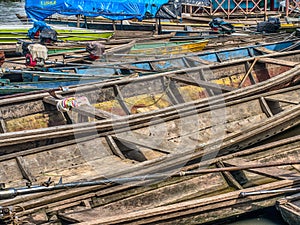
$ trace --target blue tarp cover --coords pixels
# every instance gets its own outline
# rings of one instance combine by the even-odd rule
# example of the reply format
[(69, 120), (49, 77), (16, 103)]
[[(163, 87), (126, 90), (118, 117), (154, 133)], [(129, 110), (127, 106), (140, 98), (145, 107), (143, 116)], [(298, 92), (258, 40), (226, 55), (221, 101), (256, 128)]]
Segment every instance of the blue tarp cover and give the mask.
[(79, 14), (90, 17), (102, 16), (109, 19), (114, 20), (122, 20), (136, 18), (142, 20), (146, 15), (150, 15), (154, 16), (159, 9), (162, 5), (168, 2), (168, 0), (102, 0), (25, 0), (25, 8), (27, 16), (34, 21), (40, 21), (56, 13), (63, 15), (77, 15)]

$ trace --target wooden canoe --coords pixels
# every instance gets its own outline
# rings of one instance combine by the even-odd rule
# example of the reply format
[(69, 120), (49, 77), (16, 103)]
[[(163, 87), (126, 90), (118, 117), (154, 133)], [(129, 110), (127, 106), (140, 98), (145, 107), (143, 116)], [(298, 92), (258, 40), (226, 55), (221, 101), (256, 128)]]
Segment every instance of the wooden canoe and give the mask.
[[(277, 201), (276, 207), (280, 213), (285, 222), (286, 221), (289, 225), (297, 225), (300, 224), (300, 208), (299, 199), (300, 199), (299, 193), (298, 193), (299, 191), (294, 191), (294, 192), (297, 192), (298, 194), (288, 195), (289, 193), (286, 193), (288, 196), (282, 198)], [(291, 188), (291, 189), (296, 189), (296, 188)], [(290, 192), (293, 193), (293, 191)]]
[[(78, 29), (57, 28), (53, 27), (54, 31), (55, 29), (57, 33), (57, 38), (62, 41), (91, 41), (107, 39), (112, 37), (114, 33), (113, 31), (102, 31), (83, 29)], [(14, 27), (10, 28), (4, 27), (0, 27), (0, 43), (17, 43), (19, 38), (19, 40), (29, 41), (30, 40), (27, 35), (27, 33), (30, 28), (31, 27)]]
[[(224, 93), (224, 95), (230, 99), (236, 99), (271, 90), (296, 83), (298, 79), (298, 58), (299, 52), (274, 54), (272, 58), (266, 57), (246, 59), (236, 61), (221, 63), (217, 65), (196, 67), (135, 78), (97, 83), (71, 88), (67, 91), (53, 93), (65, 98), (71, 97), (80, 93), (88, 98), (93, 107), (96, 107), (99, 112), (98, 119), (108, 118), (116, 116), (121, 116), (138, 114), (142, 116), (143, 112), (153, 113), (157, 110), (167, 110), (183, 104), (184, 106), (193, 105), (195, 101), (206, 102), (210, 99), (218, 99), (218, 95)], [(44, 101), (44, 97), (52, 97), (48, 92), (39, 94), (30, 94), (18, 97), (13, 96), (4, 98), (0, 101), (3, 123), (3, 130), (9, 132), (13, 131), (47, 127), (60, 124), (66, 124), (67, 122), (62, 115), (58, 117), (62, 112), (55, 111), (56, 107)], [(62, 119), (53, 124), (51, 118)], [(253, 86), (247, 91), (242, 91), (246, 86)], [(35, 125), (28, 123), (32, 120), (36, 120)], [(41, 123), (37, 122), (39, 118), (45, 121)], [(10, 126), (6, 123), (15, 124), (19, 124)], [(57, 99), (53, 98), (53, 105)], [(4, 115), (3, 112), (11, 112)]]
[(183, 54), (191, 52), (197, 52), (203, 50), (208, 43), (208, 40), (200, 40), (198, 41), (187, 41), (165, 42), (161, 42), (141, 43), (137, 43), (130, 49), (129, 54), (144, 54), (149, 55), (174, 54)]
[[(125, 178), (138, 178), (134, 181), (119, 183), (110, 182), (102, 185), (36, 193), (19, 196), (13, 199), (1, 200), (1, 206), (12, 208), (20, 220), (36, 223), (45, 223), (51, 219), (56, 222), (92, 224), (130, 224), (137, 223), (142, 224), (151, 222), (157, 224), (202, 224), (210, 222), (217, 224), (223, 220), (267, 207), (275, 205), (276, 200), (282, 197), (282, 193), (243, 196), (240, 194), (274, 189), (289, 188), (299, 184), (299, 172), (292, 166), (300, 166), (298, 160), (300, 137), (296, 136), (224, 156), (213, 158), (209, 160), (200, 160), (200, 155), (193, 157), (186, 161), (179, 157), (164, 157), (139, 163), (132, 160), (122, 159), (107, 150), (100, 153), (94, 143), (102, 143), (94, 137), (78, 139), (78, 142), (65, 141), (45, 148), (36, 148), (16, 153), (0, 156), (0, 166), (5, 167), (10, 164), (10, 170), (1, 170), (1, 178), (6, 181), (7, 188), (24, 186), (24, 180), (29, 180), (32, 184), (47, 181), (50, 176), (56, 184), (61, 176), (64, 184), (77, 181), (104, 179)], [(154, 175), (165, 175), (158, 179), (149, 179)]]
[[(291, 70), (264, 82), (251, 86), (232, 91), (222, 95), (216, 95), (208, 98), (192, 99), (186, 95), (182, 100), (190, 98), (190, 102), (172, 103), (162, 97), (168, 95), (163, 93), (156, 95), (150, 94), (150, 98), (143, 94), (146, 88), (154, 88), (150, 85), (154, 80), (145, 83), (142, 90), (140, 81), (134, 84), (130, 82), (124, 87), (114, 84), (113, 88), (106, 89), (104, 85), (100, 83), (101, 87), (97, 92), (94, 85), (89, 85), (91, 92), (87, 93), (87, 86), (77, 90), (78, 99), (85, 98), (86, 102), (80, 107), (73, 108), (70, 112), (64, 109), (64, 103), (75, 100), (66, 93), (62, 99), (54, 97), (64, 93), (39, 94), (9, 98), (5, 98), (0, 101), (2, 117), (1, 129), (3, 133), (0, 140), (1, 152), (5, 154), (11, 151), (18, 151), (26, 149), (30, 146), (42, 146), (48, 143), (55, 143), (62, 140), (74, 139), (74, 135), (85, 136), (95, 132), (102, 136), (125, 134), (125, 142), (136, 142), (125, 131), (133, 130), (138, 136), (138, 140), (146, 139), (156, 140), (155, 137), (164, 139), (168, 141), (157, 140), (157, 144), (162, 143), (164, 147), (157, 146), (158, 155), (165, 154), (172, 154), (181, 148), (181, 144), (187, 141), (186, 146), (209, 147), (221, 142), (224, 149), (222, 154), (242, 149), (299, 124), (299, 106), (297, 102), (298, 87), (291, 87), (291, 90), (280, 90), (264, 94), (259, 93), (283, 87), (299, 81), (297, 74), (298, 66)], [(139, 95), (135, 95), (134, 90), (136, 84), (139, 91), (144, 91)], [(157, 156), (147, 156), (147, 150), (142, 156), (141, 160)], [(117, 95), (117, 99), (110, 94), (109, 89)], [(111, 100), (104, 102), (100, 102), (106, 96)], [(222, 135), (216, 134), (220, 127)], [(177, 99), (180, 93), (186, 93), (177, 91)], [(221, 139), (214, 139), (217, 135)], [(161, 130), (162, 134), (155, 133)], [(209, 87), (216, 90), (213, 85)]]

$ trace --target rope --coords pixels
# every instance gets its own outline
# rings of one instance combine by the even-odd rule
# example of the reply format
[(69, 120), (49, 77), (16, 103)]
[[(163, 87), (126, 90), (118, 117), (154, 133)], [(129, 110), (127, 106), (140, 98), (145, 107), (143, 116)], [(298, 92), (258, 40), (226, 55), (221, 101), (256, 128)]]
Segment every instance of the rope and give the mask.
[(75, 107), (78, 107), (82, 105), (88, 105), (90, 104), (88, 99), (86, 97), (82, 96), (83, 97), (71, 97), (65, 98), (61, 100), (58, 101), (56, 105), (58, 111), (65, 112), (69, 111), (70, 110)]

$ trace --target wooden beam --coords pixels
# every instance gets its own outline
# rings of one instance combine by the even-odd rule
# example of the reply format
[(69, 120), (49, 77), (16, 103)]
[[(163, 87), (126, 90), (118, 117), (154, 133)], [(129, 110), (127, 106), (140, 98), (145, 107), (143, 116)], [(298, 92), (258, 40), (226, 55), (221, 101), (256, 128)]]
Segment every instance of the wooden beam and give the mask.
[(200, 80), (194, 81), (196, 80), (188, 79), (186, 76), (185, 78), (181, 77), (169, 76), (171, 79), (184, 83), (191, 85), (197, 86), (210, 89), (219, 91), (220, 90), (224, 91), (225, 92), (229, 92), (235, 90), (237, 89), (229, 86), (217, 84), (205, 81)]
[(175, 82), (168, 77), (164, 77), (163, 75), (162, 80), (164, 83), (168, 83), (168, 87), (166, 89), (166, 93), (173, 104), (174, 105), (176, 105), (180, 103), (184, 103), (185, 102), (177, 87)]
[[(289, 172), (289, 171), (285, 169), (281, 169), (277, 167), (268, 167), (264, 168), (261, 168), (249, 169), (249, 171), (265, 176), (277, 179), (288, 179), (290, 180), (299, 179), (299, 174), (294, 172)], [(223, 163), (227, 164), (225, 165), (235, 166), (239, 166), (241, 165), (246, 166), (257, 165), (258, 163), (259, 162), (247, 161), (245, 159), (237, 157), (230, 159)]]
[(210, 65), (214, 63), (215, 62), (207, 61), (209, 60), (204, 60), (198, 57), (194, 56), (189, 56), (187, 57), (183, 57), (186, 59), (192, 62), (196, 62), (200, 63), (204, 65)]
[(276, 51), (273, 51), (268, 49), (264, 47), (255, 47), (254, 49), (263, 53), (268, 54), (276, 53)]
[[(227, 171), (223, 171), (222, 173), (228, 184), (233, 187), (237, 189), (242, 190), (243, 188), (239, 183), (233, 176), (230, 172)], [(220, 161), (216, 163), (216, 166), (220, 168), (225, 168), (224, 164)]]
[(260, 97), (259, 100), (263, 111), (267, 116), (268, 117), (272, 117), (273, 115), (273, 114), (270, 108), (265, 99), (266, 98)]
[[(256, 84), (257, 83), (254, 78), (253, 71), (251, 70), (249, 75), (250, 81), (252, 84)], [(245, 67), (247, 71), (249, 70), (251, 66), (249, 62), (248, 61), (245, 63)]]
[(128, 116), (129, 115), (131, 114), (131, 113), (127, 105), (126, 104), (122, 94), (120, 90), (118, 85), (114, 85), (113, 88), (118, 101), (122, 108)]
[(121, 159), (125, 159), (126, 158), (121, 151), (113, 139), (113, 137), (109, 135), (105, 137), (106, 140), (113, 154), (121, 158)]
[(24, 178), (31, 182), (32, 183), (36, 181), (36, 179), (31, 173), (28, 169), (27, 165), (26, 164), (23, 157), (22, 156), (18, 156), (17, 158), (16, 156), (16, 160), (19, 168)]
[(177, 146), (171, 142), (166, 140), (163, 138), (159, 138), (152, 136), (148, 136), (134, 132), (130, 133), (126, 133), (125, 135), (118, 134), (120, 135), (114, 136), (112, 136), (122, 142), (125, 142), (133, 144), (147, 148), (168, 154), (174, 152)]
[(295, 62), (284, 60), (283, 60), (272, 58), (262, 57), (264, 58), (258, 58), (258, 62), (263, 63), (267, 63), (279, 65), (285, 66), (294, 67), (299, 64), (299, 62)]
[(0, 133), (6, 133), (7, 131), (6, 125), (4, 119), (2, 117), (2, 113), (0, 110)]
[(100, 119), (104, 119), (119, 118), (119, 116), (115, 114), (110, 113), (106, 111), (99, 109), (96, 108), (91, 105), (81, 105), (83, 106), (76, 107), (71, 109), (71, 110), (80, 114), (83, 115), (94, 118), (99, 120)]
[[(108, 112), (103, 110), (99, 109), (96, 108), (91, 105), (83, 105), (81, 106), (72, 108), (71, 110), (85, 116), (92, 117), (98, 119), (103, 119), (118, 118), (119, 116)], [(55, 98), (51, 97), (44, 97), (43, 100), (45, 102), (52, 105), (56, 106), (57, 102), (57, 101)]]
[(277, 97), (275, 98), (265, 97), (265, 100), (270, 101), (277, 102), (281, 102), (291, 104), (298, 105), (300, 102), (300, 101), (295, 100), (297, 101), (295, 101), (287, 99), (277, 98)]
[(239, 85), (239, 88), (242, 87), (242, 86), (246, 80), (249, 75), (249, 73), (250, 75), (252, 71), (254, 66), (256, 63), (258, 59), (259, 58), (255, 58), (253, 62), (247, 72), (243, 77)]

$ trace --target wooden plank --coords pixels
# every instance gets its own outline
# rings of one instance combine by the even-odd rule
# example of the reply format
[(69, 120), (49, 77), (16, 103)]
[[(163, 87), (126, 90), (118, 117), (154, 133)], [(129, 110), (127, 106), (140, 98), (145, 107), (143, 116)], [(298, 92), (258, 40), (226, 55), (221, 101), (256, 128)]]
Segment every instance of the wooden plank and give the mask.
[(263, 63), (267, 63), (281, 65), (283, 66), (294, 67), (299, 64), (299, 62), (295, 62), (284, 60), (277, 59), (273, 58), (269, 58), (265, 57), (263, 58), (258, 58), (258, 62)]
[(40, 147), (35, 148), (12, 153), (3, 155), (0, 156), (0, 162), (3, 161), (18, 157), (19, 156), (24, 156), (50, 150), (55, 148), (59, 148), (65, 146), (71, 145), (73, 144), (77, 144), (83, 141), (87, 141), (95, 138), (98, 136), (88, 136), (90, 137), (81, 138), (75, 139), (77, 140), (71, 140), (62, 142), (54, 143), (56, 144), (47, 145)]
[(224, 85), (216, 84), (210, 82), (199, 80), (195, 81), (186, 77), (185, 78), (181, 77), (169, 76), (171, 79), (184, 83), (191, 85), (193, 85), (210, 89), (217, 90), (217, 91), (221, 90), (225, 92), (229, 92), (235, 90), (237, 89), (229, 86)]
[(170, 153), (174, 152), (174, 151), (177, 147), (175, 144), (162, 138), (157, 138), (152, 136), (148, 136), (134, 132), (130, 133), (126, 133), (125, 135), (119, 134), (116, 136), (112, 136), (122, 142), (125, 142), (133, 144), (144, 147), (161, 152), (169, 154)]
[(265, 97), (265, 100), (270, 101), (277, 102), (281, 102), (291, 104), (298, 105), (300, 102), (296, 100), (296, 101), (291, 100), (287, 99), (279, 98), (276, 97), (276, 98)]
[[(243, 188), (233, 176), (230, 172), (226, 171), (222, 172), (222, 173), (226, 180), (229, 185), (237, 189), (242, 190)], [(220, 161), (216, 163), (217, 167), (221, 168), (225, 168), (224, 164)]]
[(74, 111), (83, 115), (91, 117), (97, 119), (104, 119), (119, 118), (119, 116), (108, 112), (94, 107), (91, 105), (83, 105), (78, 107), (72, 108), (72, 111)]
[(162, 81), (165, 85), (167, 82), (168, 86), (166, 88), (166, 93), (171, 101), (173, 105), (176, 105), (180, 103), (184, 103), (185, 102), (178, 89), (175, 82), (168, 77), (164, 77), (163, 75), (162, 80)]
[(239, 87), (242, 87), (247, 78), (251, 73), (255, 65), (258, 60), (258, 58), (255, 58), (253, 62), (249, 68), (247, 72), (243, 77), (239, 85)]
[(119, 103), (127, 115), (130, 115), (131, 113), (127, 105), (126, 104), (122, 94), (120, 90), (118, 85), (114, 85), (113, 88), (114, 88), (115, 96), (116, 96)]
[(264, 47), (255, 47), (254, 49), (263, 53), (269, 54), (276, 53), (276, 51), (270, 50)]
[(196, 62), (200, 63), (204, 65), (210, 65), (214, 63), (215, 62), (207, 61), (209, 60), (204, 60), (198, 57), (194, 56), (187, 56), (189, 57), (184, 57), (185, 59), (192, 62)]
[[(257, 83), (254, 78), (253, 72), (251, 69), (249, 76), (250, 80), (252, 84), (256, 84)], [(247, 71), (249, 70), (251, 66), (249, 62), (248, 61), (245, 63), (245, 67)]]
[(111, 135), (109, 135), (105, 137), (106, 140), (109, 146), (112, 151), (112, 153), (121, 158), (121, 159), (125, 159), (126, 158), (121, 151), (113, 139)]
[[(91, 105), (83, 105), (81, 106), (72, 108), (72, 110), (85, 116), (92, 117), (97, 119), (101, 119), (116, 118), (120, 116), (108, 112), (103, 110), (99, 109), (96, 108)], [(43, 98), (43, 101), (49, 104), (56, 106), (57, 102), (55, 98), (51, 97), (47, 97)]]
[(259, 100), (260, 101), (263, 112), (268, 116), (266, 117), (272, 117), (273, 115), (273, 114), (270, 108), (265, 99), (266, 98), (260, 97)]
[(7, 131), (6, 127), (5, 122), (2, 116), (2, 112), (0, 110), (0, 133), (6, 133)]
[(16, 156), (16, 159), (18, 166), (19, 167), (22, 174), (24, 178), (31, 182), (32, 183), (36, 181), (36, 179), (32, 174), (28, 168), (22, 156), (18, 156), (17, 158)]
[[(264, 168), (250, 169), (249, 171), (259, 174), (277, 179), (285, 179), (292, 180), (299, 179), (299, 174), (294, 172), (290, 172), (287, 170), (281, 169), (277, 167), (266, 167), (268, 168)], [(240, 158), (236, 157), (225, 161), (224, 163), (227, 165), (233, 166), (237, 166), (244, 165), (242, 166), (251, 165), (255, 165), (260, 164), (262, 163), (246, 161), (245, 159)]]

